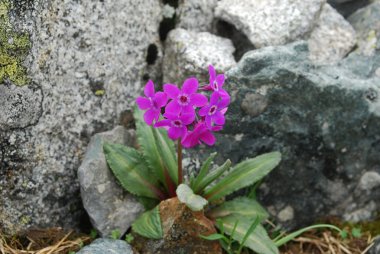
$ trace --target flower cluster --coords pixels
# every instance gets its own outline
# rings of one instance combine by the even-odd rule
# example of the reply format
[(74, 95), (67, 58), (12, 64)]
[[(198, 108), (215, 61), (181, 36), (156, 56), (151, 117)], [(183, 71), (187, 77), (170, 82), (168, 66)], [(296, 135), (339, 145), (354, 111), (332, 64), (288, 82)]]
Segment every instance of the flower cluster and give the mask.
[[(215, 142), (215, 138), (213, 132), (221, 130), (225, 122), (225, 114), (230, 101), (230, 96), (223, 88), (225, 78), (224, 74), (217, 74), (213, 66), (209, 65), (209, 84), (199, 88), (199, 81), (195, 78), (190, 78), (185, 80), (181, 89), (173, 84), (165, 84), (163, 87), (164, 92), (155, 92), (153, 81), (147, 83), (144, 90), (145, 97), (137, 97), (136, 102), (140, 110), (145, 110), (144, 119), (147, 124), (156, 127), (162, 127), (167, 129), (169, 138), (174, 140), (181, 139), (181, 144), (185, 147), (190, 148), (202, 143), (212, 146)], [(211, 91), (210, 101), (204, 94), (198, 92), (198, 90), (207, 91)], [(161, 110), (164, 106), (164, 113), (161, 117)]]

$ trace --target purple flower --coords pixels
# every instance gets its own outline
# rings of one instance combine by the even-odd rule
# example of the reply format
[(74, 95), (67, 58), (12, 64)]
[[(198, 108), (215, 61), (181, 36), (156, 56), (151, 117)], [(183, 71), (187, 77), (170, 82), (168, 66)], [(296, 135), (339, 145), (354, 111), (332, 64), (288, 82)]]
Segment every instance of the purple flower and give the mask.
[(195, 116), (195, 111), (194, 107), (202, 107), (207, 103), (207, 99), (204, 95), (196, 93), (198, 89), (198, 80), (194, 78), (190, 78), (185, 80), (181, 90), (175, 85), (171, 84), (164, 84), (164, 91), (168, 96), (168, 97), (172, 99), (165, 108), (165, 112), (171, 114), (177, 115), (181, 113), (186, 114), (190, 114)]
[(155, 127), (166, 127), (167, 130), (168, 128), (168, 135), (172, 140), (176, 140), (176, 139), (185, 137), (187, 133), (187, 128), (186, 126), (190, 124), (194, 121), (194, 115), (190, 114), (183, 114), (179, 115), (175, 114), (165, 113), (165, 115), (166, 119), (157, 122), (154, 126)]
[(144, 118), (145, 122), (149, 125), (152, 125), (153, 121), (158, 121), (158, 120), (160, 116), (160, 109), (166, 105), (168, 99), (166, 94), (162, 92), (159, 92), (155, 93), (154, 85), (152, 81), (150, 80), (149, 80), (144, 89), (144, 93), (147, 97), (141, 97), (141, 96), (136, 99), (136, 102), (138, 106), (141, 110), (147, 110), (144, 114)]
[(215, 143), (216, 139), (212, 132), (213, 131), (218, 131), (222, 129), (222, 126), (214, 126), (210, 129), (206, 126), (204, 122), (198, 122), (193, 131), (188, 132), (188, 133), (181, 143), (184, 147), (189, 148), (193, 147), (202, 143), (202, 142), (210, 146), (211, 146)]
[(223, 74), (218, 74), (217, 76), (215, 69), (212, 65), (209, 65), (209, 84), (205, 87), (202, 89), (207, 90), (211, 90), (218, 93), (223, 97), (229, 97), (228, 93), (222, 88), (224, 84), (225, 79), (225, 75)]
[(217, 92), (215, 92), (211, 94), (210, 103), (206, 106), (202, 107), (199, 111), (199, 115), (205, 118), (205, 122), (207, 127), (210, 129), (214, 123), (218, 125), (222, 125), (225, 123), (225, 119), (224, 115), (227, 109), (228, 108), (226, 108), (229, 103), (229, 99), (224, 98), (220, 96)]

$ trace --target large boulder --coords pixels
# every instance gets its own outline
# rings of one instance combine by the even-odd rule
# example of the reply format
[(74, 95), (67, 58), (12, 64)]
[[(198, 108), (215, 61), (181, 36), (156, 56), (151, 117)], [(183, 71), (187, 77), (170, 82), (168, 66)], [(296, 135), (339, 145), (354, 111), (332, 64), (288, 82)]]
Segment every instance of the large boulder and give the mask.
[[(310, 224), (322, 216), (334, 215), (355, 221), (372, 219), (380, 211), (380, 156), (380, 138), (378, 128), (380, 124), (380, 77), (366, 72), (366, 68), (373, 68), (372, 61), (367, 58), (367, 65), (350, 66), (354, 59), (338, 66), (322, 67), (315, 67), (308, 58), (309, 53), (307, 43), (297, 42), (286, 46), (268, 47), (247, 53), (236, 67), (227, 72), (227, 83), (225, 87), (233, 96), (228, 112), (224, 134), (219, 136), (216, 148), (223, 156), (220, 160), (230, 158), (236, 163), (248, 157), (252, 157), (270, 151), (281, 151), (283, 158), (281, 164), (269, 175), (260, 187), (260, 199), (274, 216), (285, 226), (294, 227)], [(353, 72), (355, 68), (362, 75)], [(349, 58), (356, 58), (356, 53)]]
[(165, 48), (165, 53), (163, 61), (163, 81), (167, 83), (177, 83), (179, 86), (187, 78), (191, 76), (195, 76), (203, 82), (208, 81), (208, 67), (211, 63), (220, 72), (226, 71), (236, 64), (235, 60), (233, 56), (234, 48), (231, 41), (228, 39), (217, 36), (207, 32), (196, 32), (190, 31), (180, 28), (171, 31), (168, 36)]
[(177, 9), (177, 22), (176, 27), (181, 28), (188, 30), (200, 32), (208, 32), (212, 30), (212, 28), (214, 17), (214, 10), (217, 4), (217, 0), (180, 0), (179, 5)]
[(90, 218), (93, 227), (104, 237), (110, 236), (113, 230), (117, 230), (123, 234), (128, 230), (132, 223), (144, 209), (141, 204), (137, 201), (135, 197), (126, 191), (118, 184), (116, 179), (108, 167), (103, 151), (103, 145), (105, 142), (122, 144), (133, 147), (135, 142), (135, 134), (133, 130), (127, 130), (121, 126), (117, 126), (113, 130), (97, 134), (92, 137), (81, 165), (78, 170), (78, 176), (80, 184), (81, 195), (83, 204)]
[(357, 51), (364, 55), (373, 55), (376, 50), (380, 50), (380, 1), (377, 1), (357, 11), (348, 17), (348, 20), (357, 32), (358, 42), (358, 47)]
[(0, 67), (0, 107), (0, 228), (13, 232), (31, 226), (48, 226), (77, 227), (81, 217), (84, 213), (79, 194), (79, 186), (76, 173), (90, 138), (95, 133), (110, 129), (120, 122), (124, 122), (125, 110), (129, 108), (148, 78), (146, 71), (159, 68), (161, 49), (158, 30), (161, 19), (161, 7), (159, 1), (126, 0), (114, 0), (62, 1), (58, 0), (20, 1), (5, 1), (0, 2), (0, 14), (1, 60), (5, 59), (9, 65)]
[(325, 1), (326, 0), (311, 0), (307, 1), (299, 0), (282, 0), (284, 1), (270, 0), (265, 1), (257, 0), (223, 0), (218, 2), (215, 12), (216, 17), (234, 25), (236, 28), (245, 34), (256, 48), (259, 48), (272, 45), (281, 45), (301, 38), (305, 38), (312, 30), (319, 16)]
[(310, 36), (308, 42), (310, 54), (310, 58), (314, 63), (321, 64), (335, 64), (345, 57), (352, 49), (356, 43), (356, 33), (352, 26), (333, 8), (329, 4), (325, 4), (322, 9), (319, 19)]

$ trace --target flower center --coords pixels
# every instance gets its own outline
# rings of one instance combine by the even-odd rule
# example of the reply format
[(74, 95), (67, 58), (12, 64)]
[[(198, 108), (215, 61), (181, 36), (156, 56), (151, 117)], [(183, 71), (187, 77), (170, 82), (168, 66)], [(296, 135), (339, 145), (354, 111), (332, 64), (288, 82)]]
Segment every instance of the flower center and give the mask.
[(185, 106), (189, 104), (190, 100), (188, 96), (189, 95), (184, 94), (180, 94), (178, 97), (178, 103), (183, 106)]
[(218, 91), (219, 89), (218, 85), (216, 81), (214, 81), (213, 84), (213, 89), (214, 91)]
[(159, 107), (157, 105), (156, 101), (151, 98), (149, 98), (151, 105), (153, 109), (159, 109)]
[(210, 107), (209, 112), (208, 114), (211, 115), (215, 114), (216, 110), (217, 110), (217, 106), (216, 105), (212, 105), (214, 106)]
[(176, 120), (172, 121), (172, 126), (177, 128), (181, 128), (182, 126), (182, 122), (179, 120)]

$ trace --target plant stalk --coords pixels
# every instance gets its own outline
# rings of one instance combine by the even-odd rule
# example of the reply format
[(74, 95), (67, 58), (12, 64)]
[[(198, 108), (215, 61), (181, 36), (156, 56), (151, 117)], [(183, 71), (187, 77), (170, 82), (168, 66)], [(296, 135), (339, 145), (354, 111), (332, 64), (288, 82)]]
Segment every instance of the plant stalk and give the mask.
[(179, 138), (178, 141), (177, 157), (178, 161), (178, 185), (180, 185), (183, 181), (182, 163), (182, 151), (181, 138)]

